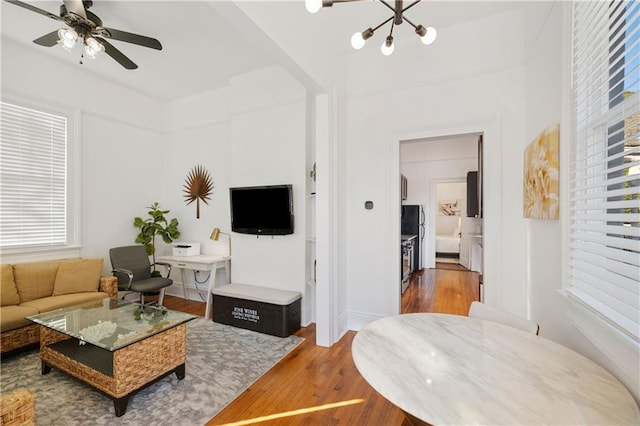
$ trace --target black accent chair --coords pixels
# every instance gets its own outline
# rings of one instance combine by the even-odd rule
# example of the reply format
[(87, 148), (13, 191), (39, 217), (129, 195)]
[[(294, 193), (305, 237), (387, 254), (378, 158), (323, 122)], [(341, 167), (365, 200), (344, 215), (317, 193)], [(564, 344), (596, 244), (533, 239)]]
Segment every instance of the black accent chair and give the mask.
[[(144, 304), (144, 297), (147, 295), (158, 295), (157, 304), (162, 307), (164, 296), (165, 288), (172, 285), (173, 281), (169, 277), (171, 269), (171, 265), (163, 262), (156, 262), (154, 265), (150, 263), (145, 247), (141, 245), (135, 245), (133, 246), (127, 246), (111, 248), (109, 252), (113, 275), (118, 278), (118, 287), (119, 291), (130, 292), (136, 292), (140, 294), (140, 303)], [(167, 272), (166, 277), (158, 276), (152, 276), (152, 266), (155, 265), (161, 265), (167, 268)]]

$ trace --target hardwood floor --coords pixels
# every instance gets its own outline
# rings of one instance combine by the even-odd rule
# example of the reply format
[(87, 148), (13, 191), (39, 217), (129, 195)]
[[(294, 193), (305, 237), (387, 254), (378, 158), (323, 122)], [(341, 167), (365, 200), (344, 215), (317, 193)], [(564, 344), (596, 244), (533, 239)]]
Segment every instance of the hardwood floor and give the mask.
[[(404, 416), (400, 410), (373, 390), (359, 374), (352, 360), (350, 347), (356, 332), (348, 332), (330, 348), (315, 346), (315, 323), (296, 332), (306, 340), (264, 375), (216, 416), (209, 421), (206, 425), (241, 424), (297, 425), (373, 425), (398, 426), (403, 424)], [(413, 275), (409, 286), (402, 298), (402, 313), (433, 312), (460, 314), (466, 315), (471, 301), (478, 300), (478, 274), (464, 270), (426, 269)], [(168, 296), (164, 300), (165, 307), (198, 315), (204, 315), (204, 303)]]
[(468, 270), (460, 265), (447, 263), (436, 263), (436, 269), (425, 269), (418, 273), (413, 274), (410, 279), (410, 285), (402, 296), (401, 307), (401, 313), (413, 313), (420, 312), (443, 313), (466, 315), (472, 301), (479, 300), (479, 274)]

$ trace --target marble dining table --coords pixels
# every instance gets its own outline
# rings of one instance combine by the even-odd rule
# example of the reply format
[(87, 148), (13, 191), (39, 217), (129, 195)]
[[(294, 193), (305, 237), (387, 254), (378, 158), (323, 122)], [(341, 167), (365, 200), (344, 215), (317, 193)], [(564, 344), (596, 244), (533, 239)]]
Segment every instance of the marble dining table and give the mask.
[(550, 340), (503, 324), (464, 316), (444, 314), (404, 314), (383, 318), (368, 324), (357, 333), (352, 344), (352, 356), (358, 371), (377, 392), (406, 413), (410, 423), (417, 420), (434, 425), (584, 425), (640, 425), (640, 409), (631, 394), (620, 381), (602, 367), (574, 351)]

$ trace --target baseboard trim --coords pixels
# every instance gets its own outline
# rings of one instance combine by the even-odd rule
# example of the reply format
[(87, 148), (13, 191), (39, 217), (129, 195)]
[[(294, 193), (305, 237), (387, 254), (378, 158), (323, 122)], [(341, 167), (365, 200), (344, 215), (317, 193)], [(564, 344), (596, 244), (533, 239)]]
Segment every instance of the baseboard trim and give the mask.
[(349, 330), (358, 331), (368, 324), (379, 319), (383, 318), (384, 316), (377, 315), (363, 312), (351, 311), (347, 311), (347, 327)]

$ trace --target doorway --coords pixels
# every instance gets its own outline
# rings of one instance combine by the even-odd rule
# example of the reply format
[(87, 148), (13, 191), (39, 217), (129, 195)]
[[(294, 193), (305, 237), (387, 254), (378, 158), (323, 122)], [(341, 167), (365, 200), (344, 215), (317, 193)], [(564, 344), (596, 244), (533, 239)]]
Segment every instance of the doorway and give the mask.
[(431, 207), (435, 218), (435, 240), (431, 242), (435, 248), (433, 252), (435, 259), (428, 264), (436, 266), (443, 263), (459, 264), (460, 258), (460, 240), (462, 216), (466, 214), (467, 198), (467, 183), (465, 178), (453, 179), (434, 179), (432, 183), (432, 193), (436, 193), (432, 199), (435, 201)]
[[(479, 192), (474, 188), (470, 192), (468, 186), (468, 173), (477, 174), (481, 172), (482, 150), (482, 132), (461, 134), (400, 141), (399, 153), (400, 173), (407, 178), (407, 195), (402, 205), (421, 205), (426, 213), (426, 230), (424, 242), (422, 263), (425, 269), (445, 268), (451, 270), (475, 272), (478, 277), (482, 272), (481, 252), (477, 249), (483, 246), (481, 225), (477, 230), (477, 224), (483, 220), (479, 218), (466, 218), (469, 212), (468, 203), (478, 202), (467, 198)], [(439, 276), (431, 271), (418, 271), (424, 279), (432, 281)], [(469, 262), (472, 245), (474, 249), (475, 260), (474, 269)], [(410, 281), (420, 285), (424, 284), (420, 279)], [(402, 305), (407, 306), (406, 297), (403, 297)], [(473, 232), (474, 241), (468, 240)], [(463, 239), (463, 228), (466, 234)], [(478, 286), (477, 293), (481, 294)], [(476, 278), (474, 282), (481, 281)]]

